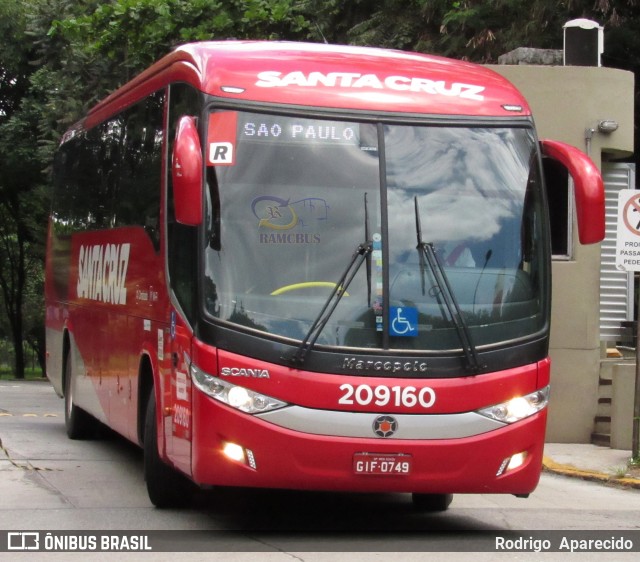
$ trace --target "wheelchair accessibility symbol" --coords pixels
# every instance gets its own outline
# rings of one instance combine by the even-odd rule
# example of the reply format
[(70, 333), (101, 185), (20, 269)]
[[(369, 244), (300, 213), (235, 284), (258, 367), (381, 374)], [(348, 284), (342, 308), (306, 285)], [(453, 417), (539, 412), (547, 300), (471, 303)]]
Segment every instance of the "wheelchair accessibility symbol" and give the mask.
[(414, 337), (418, 335), (418, 312), (417, 308), (411, 307), (390, 307), (390, 327), (389, 331), (390, 335), (395, 336)]

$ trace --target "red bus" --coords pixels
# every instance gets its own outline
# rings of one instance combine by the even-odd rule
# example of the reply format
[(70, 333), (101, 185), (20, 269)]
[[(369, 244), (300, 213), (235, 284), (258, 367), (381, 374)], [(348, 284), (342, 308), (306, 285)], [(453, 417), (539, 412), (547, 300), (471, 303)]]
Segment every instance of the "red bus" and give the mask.
[(191, 486), (232, 486), (345, 491), (410, 493), (419, 509), (446, 510), (453, 493), (507, 493), (525, 497), (536, 488), (541, 469), (549, 391), (550, 241), (543, 161), (560, 162), (573, 177), (581, 243), (597, 243), (604, 235), (604, 201), (601, 175), (581, 151), (560, 142), (538, 141), (528, 103), (511, 83), (487, 68), (433, 56), (376, 49), (293, 43), (228, 41), (188, 44), (175, 50), (93, 108), (63, 136), (56, 158), (46, 277), (47, 375), (64, 402), (68, 437), (89, 437), (99, 420), (144, 448), (144, 470), (150, 499), (157, 507), (181, 504)]

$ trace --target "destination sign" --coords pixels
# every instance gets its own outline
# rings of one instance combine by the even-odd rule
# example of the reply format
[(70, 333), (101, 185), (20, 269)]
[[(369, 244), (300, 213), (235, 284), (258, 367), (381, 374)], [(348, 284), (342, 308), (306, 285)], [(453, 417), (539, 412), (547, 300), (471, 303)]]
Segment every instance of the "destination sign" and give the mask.
[(238, 147), (244, 143), (303, 145), (323, 145), (355, 147), (362, 151), (377, 152), (377, 131), (376, 124), (358, 123), (261, 114), (230, 111), (211, 112), (208, 125), (207, 162), (208, 166), (235, 166)]
[(360, 124), (352, 123), (320, 120), (300, 119), (285, 117), (275, 117), (255, 114), (243, 116), (242, 122), (239, 129), (239, 136), (241, 140), (250, 141), (272, 141), (290, 143), (302, 143), (307, 144), (312, 143), (358, 145), (360, 136)]

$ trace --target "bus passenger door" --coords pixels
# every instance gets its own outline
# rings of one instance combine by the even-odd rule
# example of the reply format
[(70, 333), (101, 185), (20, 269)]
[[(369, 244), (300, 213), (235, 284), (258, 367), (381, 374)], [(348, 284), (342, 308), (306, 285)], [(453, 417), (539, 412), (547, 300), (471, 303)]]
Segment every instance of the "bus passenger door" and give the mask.
[[(184, 116), (198, 115), (200, 111), (200, 94), (188, 84), (179, 83), (169, 86), (169, 109), (167, 119), (167, 130), (168, 152), (170, 156), (167, 160), (165, 229), (168, 278), (172, 303), (170, 317), (171, 385), (171, 422), (166, 435), (168, 456), (174, 465), (187, 474), (191, 474), (192, 408), (192, 390), (190, 373), (192, 333), (190, 325), (194, 325), (196, 316), (198, 228), (179, 222), (176, 211), (176, 193), (181, 187), (174, 185), (175, 179), (184, 180), (183, 172), (198, 172), (191, 163), (191, 158), (201, 158), (199, 152), (194, 151), (198, 143), (193, 127), (187, 126), (187, 143), (179, 142), (177, 137), (182, 125), (193, 125), (195, 121)], [(189, 156), (185, 159), (185, 152), (175, 151), (177, 146), (185, 145)], [(193, 178), (187, 173), (187, 178), (194, 188)], [(202, 183), (197, 188), (198, 194), (202, 194)]]
[(191, 474), (192, 413), (192, 387), (189, 369), (191, 360), (191, 336), (190, 331), (181, 320), (178, 314), (172, 309), (170, 327), (170, 346), (171, 372), (169, 385), (171, 406), (171, 420), (169, 424), (165, 423), (168, 455), (175, 466), (187, 474)]

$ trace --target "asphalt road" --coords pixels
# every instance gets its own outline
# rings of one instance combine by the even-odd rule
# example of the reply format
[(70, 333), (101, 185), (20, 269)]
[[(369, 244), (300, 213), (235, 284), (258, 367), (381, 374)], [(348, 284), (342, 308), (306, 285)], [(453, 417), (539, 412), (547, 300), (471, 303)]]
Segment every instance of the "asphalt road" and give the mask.
[[(215, 490), (204, 493), (188, 508), (180, 510), (158, 510), (149, 501), (143, 479), (141, 450), (112, 433), (94, 441), (71, 441), (65, 436), (63, 404), (47, 382), (0, 382), (0, 530), (164, 531), (155, 537), (175, 541), (175, 549), (194, 550), (194, 540), (202, 551), (225, 552), (226, 559), (239, 560), (241, 553), (261, 552), (260, 560), (334, 560), (349, 553), (350, 559), (365, 559), (363, 552), (388, 552), (404, 552), (420, 558), (424, 552), (473, 549), (479, 531), (495, 537), (512, 532), (533, 533), (554, 530), (568, 533), (589, 530), (620, 533), (629, 529), (640, 547), (640, 491), (615, 488), (544, 473), (538, 489), (527, 499), (498, 495), (456, 495), (449, 511), (439, 514), (415, 513), (408, 494), (346, 494), (256, 490)], [(201, 560), (192, 552), (183, 558), (168, 554), (166, 560)], [(638, 556), (620, 552), (608, 555), (608, 561)], [(495, 553), (481, 555), (478, 560), (504, 559)], [(504, 560), (525, 559), (527, 554), (511, 554)], [(170, 533), (174, 531), (203, 531), (195, 535)], [(597, 559), (586, 553), (581, 559)]]

